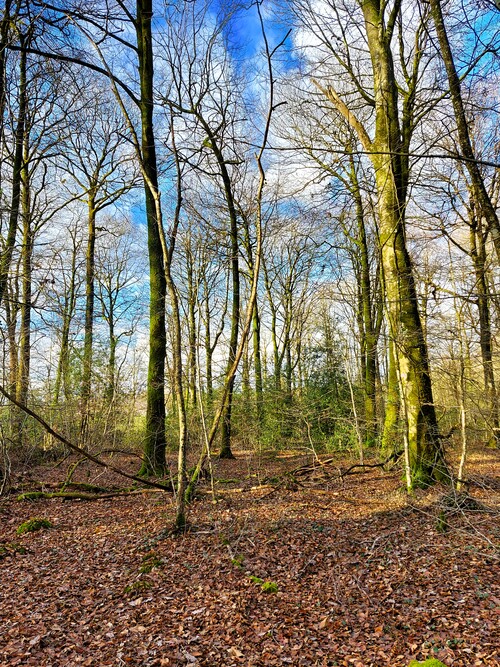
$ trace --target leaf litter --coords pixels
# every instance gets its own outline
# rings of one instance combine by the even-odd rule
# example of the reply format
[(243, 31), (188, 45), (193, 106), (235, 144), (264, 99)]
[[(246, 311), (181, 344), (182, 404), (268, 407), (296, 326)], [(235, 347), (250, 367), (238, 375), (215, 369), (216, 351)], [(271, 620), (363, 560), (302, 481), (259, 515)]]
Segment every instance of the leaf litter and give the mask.
[[(478, 502), (479, 511), (451, 511), (446, 532), (436, 530), (444, 490), (437, 487), (408, 498), (401, 490), (401, 473), (372, 469), (361, 475), (297, 486), (268, 483), (306, 460), (302, 457), (263, 459), (251, 453), (238, 452), (236, 461), (215, 462), (216, 504), (207, 488), (190, 507), (190, 531), (178, 537), (167, 536), (164, 529), (174, 521), (173, 497), (162, 492), (107, 498), (93, 503), (53, 498), (21, 503), (8, 496), (0, 505), (0, 665), (49, 667), (104, 666), (170, 667), (186, 665), (217, 667), (280, 665), (361, 667), (406, 666), (411, 659), (437, 658), (450, 667), (499, 666), (498, 634), (500, 598), (498, 570), (499, 515), (489, 510), (498, 508), (498, 485), (481, 482), (495, 479), (495, 453), (488, 450), (471, 454), (471, 494)], [(34, 515), (52, 522), (52, 529), (18, 536), (15, 529)], [(80, 471), (87, 479), (98, 474), (100, 484), (120, 483), (108, 472), (109, 480), (89, 464)], [(40, 469), (29, 473), (41, 479), (55, 473)]]

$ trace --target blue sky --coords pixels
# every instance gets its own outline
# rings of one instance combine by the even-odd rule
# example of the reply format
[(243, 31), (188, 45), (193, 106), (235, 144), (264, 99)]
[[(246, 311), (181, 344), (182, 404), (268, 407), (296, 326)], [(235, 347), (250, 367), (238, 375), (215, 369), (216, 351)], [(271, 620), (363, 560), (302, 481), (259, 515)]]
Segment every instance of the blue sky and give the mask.
[[(252, 2), (252, 5), (238, 11), (233, 18), (229, 25), (227, 34), (230, 47), (234, 47), (234, 54), (249, 60), (263, 51), (263, 40), (260, 22), (256, 5)], [(269, 7), (261, 6), (261, 11), (264, 18), (265, 29), (270, 48), (272, 49), (283, 40), (290, 28), (290, 25), (285, 25), (283, 15), (277, 16), (275, 12), (268, 11)], [(297, 63), (296, 59), (292, 56), (292, 39), (289, 35), (285, 45), (281, 50), (278, 57), (285, 69), (295, 67)]]

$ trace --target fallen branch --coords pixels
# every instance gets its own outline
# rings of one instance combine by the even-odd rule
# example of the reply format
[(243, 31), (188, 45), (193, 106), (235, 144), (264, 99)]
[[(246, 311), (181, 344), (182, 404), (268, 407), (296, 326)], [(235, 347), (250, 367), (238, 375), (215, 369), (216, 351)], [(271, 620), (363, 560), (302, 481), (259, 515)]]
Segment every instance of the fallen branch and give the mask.
[(20, 494), (17, 498), (18, 501), (30, 501), (42, 499), (62, 498), (64, 500), (85, 500), (89, 501), (141, 494), (153, 491), (158, 493), (159, 489), (137, 489), (132, 491), (120, 491), (104, 493), (91, 493), (58, 491), (54, 492), (28, 492)]
[[(41, 491), (46, 491), (63, 492), (67, 489), (73, 489), (79, 491), (97, 494), (102, 493), (112, 493), (137, 490), (133, 488), (113, 487), (105, 487), (97, 485), (80, 482), (71, 482), (67, 484), (66, 482), (43, 482), (39, 480), (31, 479), (26, 479), (19, 488), (14, 488), (10, 491), (14, 493), (22, 491), (22, 487), (29, 489), (31, 487), (37, 488)], [(29, 491), (24, 491), (22, 492), (26, 493)]]
[[(384, 471), (386, 465), (391, 461), (396, 462), (402, 454), (402, 452), (397, 452), (392, 454), (382, 462), (371, 464), (354, 464), (345, 470), (337, 469), (339, 479), (350, 474), (358, 474), (366, 469), (382, 468)], [(319, 459), (310, 465), (305, 465), (286, 473), (286, 476), (294, 478), (311, 476), (313, 474), (321, 470), (329, 467), (335, 462), (335, 458), (330, 458), (323, 461)], [(327, 473), (326, 476), (331, 477)]]
[(8, 393), (3, 386), (0, 386), (0, 393), (8, 399), (13, 404), (38, 422), (47, 432), (64, 445), (100, 466), (108, 469), (124, 477), (148, 486), (171, 492), (173, 487), (168, 486), (134, 475), (129, 474), (114, 466), (105, 462), (76, 445), (72, 443), (59, 433), (52, 428), (44, 419), (25, 405), (21, 403)]
[[(344, 477), (349, 475), (360, 474), (376, 468), (380, 468), (385, 471), (385, 466), (391, 461), (396, 462), (401, 456), (403, 452), (395, 452), (382, 462), (371, 464), (354, 464), (345, 470), (342, 470), (336, 467), (336, 473), (335, 477), (329, 470), (335, 462), (334, 458), (323, 460), (318, 459), (312, 464), (302, 466), (286, 473), (280, 477), (271, 492), (263, 496), (258, 500), (262, 500), (283, 487), (289, 490), (296, 490), (296, 486), (305, 488), (305, 481), (315, 477), (332, 481), (339, 479), (343, 481)], [(269, 480), (264, 480), (264, 482), (269, 482)]]

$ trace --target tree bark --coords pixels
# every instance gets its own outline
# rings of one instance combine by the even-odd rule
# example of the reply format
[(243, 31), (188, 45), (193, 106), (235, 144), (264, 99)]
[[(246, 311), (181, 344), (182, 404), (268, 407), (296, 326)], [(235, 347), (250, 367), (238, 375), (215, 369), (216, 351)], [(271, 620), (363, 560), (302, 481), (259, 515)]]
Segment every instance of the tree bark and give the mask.
[(69, 341), (71, 324), (75, 309), (76, 301), (76, 279), (78, 246), (76, 237), (73, 233), (72, 237), (73, 243), (69, 284), (69, 288), (64, 295), (64, 301), (62, 318), (61, 341), (54, 388), (54, 396), (53, 401), (55, 406), (59, 403), (61, 390), (63, 390), (66, 401), (69, 401), (71, 397), (71, 391), (69, 373), (70, 351)]
[[(33, 238), (31, 215), (31, 207), (28, 153), (28, 134), (26, 131), (24, 141), (24, 152), (23, 165), (21, 173), (22, 187), (22, 204), (23, 238), (21, 261), (22, 283), (22, 299), (19, 338), (19, 357), (16, 392), (16, 397), (19, 402), (27, 404), (29, 385), (31, 353), (31, 326), (32, 304), (32, 272)], [(24, 420), (22, 415), (18, 412), (19, 420), (17, 426), (17, 436), (20, 444), (24, 443), (25, 437)]]
[(456, 68), (454, 58), (449, 41), (440, 0), (430, 0), (431, 11), (448, 80), (450, 95), (454, 111), (460, 149), (465, 162), (465, 166), (469, 174), (475, 202), (481, 215), (485, 219), (491, 235), (499, 263), (500, 261), (500, 222), (494, 206), (486, 188), (472, 145), (468, 123), (462, 97), (460, 81)]
[(398, 104), (398, 92), (391, 48), (392, 34), (400, 5), (396, 2), (387, 21), (385, 15), (386, 5), (381, 6), (378, 0), (364, 0), (361, 4), (372, 65), (375, 106), (375, 133), (372, 141), (358, 119), (331, 88), (323, 91), (356, 132), (374, 167), (378, 199), (379, 229), (379, 240), (386, 293), (389, 330), (394, 346), (400, 391), (406, 422), (409, 464), (412, 476), (407, 485), (426, 484), (447, 476), (441, 448), (432, 391), (426, 342), (423, 335), (412, 264), (407, 249), (405, 235), (405, 211), (408, 181), (408, 153), (411, 134), (407, 128), (412, 119), (411, 108), (405, 105), (402, 132)]
[(479, 319), (479, 333), (481, 356), (482, 360), (485, 392), (489, 407), (494, 440), (496, 445), (500, 444), (499, 439), (500, 435), (498, 401), (495, 379), (493, 360), (493, 344), (489, 303), (489, 292), (486, 274), (486, 249), (483, 234), (473, 211), (470, 229), (470, 239), (471, 257), (473, 262), (476, 281), (477, 303)]
[(369, 255), (366, 233), (363, 203), (353, 157), (350, 156), (350, 178), (355, 205), (357, 225), (357, 243), (359, 250), (360, 273), (359, 278), (359, 312), (363, 379), (364, 391), (364, 444), (368, 447), (374, 445), (377, 439), (376, 384), (377, 347), (378, 337), (373, 319), (373, 310)]
[(231, 180), (226, 162), (217, 138), (204, 118), (198, 116), (208, 136), (210, 144), (220, 170), (229, 218), (230, 258), (232, 288), (231, 293), (231, 327), (229, 343), (229, 350), (226, 374), (228, 378), (226, 400), (221, 421), (221, 443), (219, 457), (229, 459), (234, 458), (231, 448), (232, 426), (232, 409), (235, 375), (231, 373), (235, 361), (238, 344), (240, 321), (240, 283), (238, 222)]
[[(21, 48), (19, 70), (19, 104), (16, 124), (14, 154), (12, 173), (12, 191), (8, 227), (3, 250), (0, 259), (0, 305), (4, 299), (17, 233), (20, 207), (21, 189), (21, 175), (23, 164), (23, 156), (25, 125), (27, 104), (26, 73), (27, 68), (26, 37), (20, 34), (20, 44)], [(5, 94), (1, 90), (0, 94)]]
[(255, 394), (257, 418), (259, 428), (263, 427), (264, 419), (263, 384), (262, 367), (260, 325), (260, 319), (258, 305), (256, 301), (254, 308), (252, 318), (252, 332), (253, 344), (254, 362), (255, 384)]
[(191, 244), (191, 240), (189, 238), (186, 249), (187, 277), (188, 301), (188, 327), (189, 349), (188, 380), (189, 403), (194, 409), (197, 404), (197, 342), (196, 317), (197, 291), (195, 287), (194, 265), (194, 261)]
[(140, 85), (140, 105), (142, 136), (141, 140), (142, 166), (144, 173), (150, 279), (150, 325), (149, 340), (150, 344), (148, 370), (146, 425), (144, 449), (144, 462), (140, 470), (141, 475), (163, 474), (165, 470), (166, 437), (165, 430), (165, 404), (164, 389), (166, 344), (165, 311), (166, 282), (159, 226), (162, 222), (158, 218), (156, 204), (159, 196), (156, 151), (153, 120), (154, 102), (153, 81), (154, 75), (151, 21), (153, 15), (152, 0), (137, 0), (136, 26)]
[(383, 456), (388, 456), (394, 452), (398, 447), (398, 425), (400, 409), (400, 396), (398, 378), (394, 346), (394, 342), (390, 336), (388, 345), (387, 376), (387, 385), (385, 403), (384, 419), (383, 430), (381, 438), (381, 452)]
[(93, 337), (95, 293), (95, 258), (96, 224), (95, 190), (92, 185), (87, 201), (88, 213), (88, 228), (86, 258), (85, 289), (85, 306), (84, 344), (82, 365), (80, 437), (79, 443), (81, 447), (86, 447), (89, 425), (89, 403), (91, 395), (92, 375)]

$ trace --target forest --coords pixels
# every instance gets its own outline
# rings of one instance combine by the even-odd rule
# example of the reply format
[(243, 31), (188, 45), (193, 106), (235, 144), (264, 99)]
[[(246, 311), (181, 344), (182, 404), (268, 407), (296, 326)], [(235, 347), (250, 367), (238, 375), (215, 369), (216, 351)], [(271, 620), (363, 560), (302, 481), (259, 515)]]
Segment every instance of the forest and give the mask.
[(0, 18), (0, 665), (76, 666), (279, 665), (434, 667), (500, 665), (495, 631), (500, 593), (497, 579), (500, 423), (500, 5), (493, 0), (114, 0), (3, 0)]

